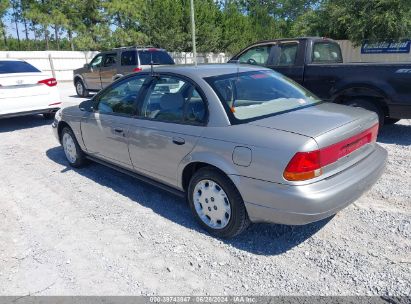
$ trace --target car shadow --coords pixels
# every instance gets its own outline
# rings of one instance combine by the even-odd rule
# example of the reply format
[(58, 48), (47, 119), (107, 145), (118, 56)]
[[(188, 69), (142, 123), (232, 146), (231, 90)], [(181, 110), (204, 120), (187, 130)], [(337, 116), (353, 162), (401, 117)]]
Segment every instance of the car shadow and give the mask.
[[(208, 233), (201, 229), (193, 217), (185, 199), (173, 195), (115, 170), (93, 162), (89, 166), (79, 169), (69, 167), (61, 147), (55, 147), (45, 151), (49, 159), (65, 167), (61, 172), (63, 173), (72, 170), (81, 175), (88, 178), (101, 185), (109, 188), (139, 204), (151, 209), (156, 213), (178, 224), (201, 233), (208, 235)], [(254, 224), (250, 228), (240, 235), (231, 239), (221, 239), (221, 241), (241, 250), (260, 255), (278, 255), (284, 253), (305, 241), (326, 225), (331, 218), (329, 218), (315, 223), (302, 226), (294, 226), (267, 224)]]
[(392, 144), (404, 145), (408, 146), (411, 145), (411, 125), (400, 124), (396, 123), (398, 124), (388, 125), (384, 125), (379, 132), (378, 136), (377, 141), (381, 143)]
[(53, 121), (49, 119), (45, 119), (42, 115), (29, 115), (27, 116), (23, 116), (15, 117), (0, 119), (0, 133), (12, 132), (13, 131), (38, 127), (46, 125), (50, 125)]

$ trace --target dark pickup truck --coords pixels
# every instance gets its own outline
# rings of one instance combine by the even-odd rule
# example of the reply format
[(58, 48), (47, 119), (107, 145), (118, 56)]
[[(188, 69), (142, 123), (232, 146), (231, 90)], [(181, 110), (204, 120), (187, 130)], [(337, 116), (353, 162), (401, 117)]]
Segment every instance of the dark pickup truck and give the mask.
[(330, 39), (317, 37), (284, 39), (257, 42), (246, 48), (233, 57), (229, 62), (236, 62), (248, 64), (265, 66), (281, 73), (299, 83), (325, 101), (329, 101), (353, 106), (362, 107), (377, 113), (381, 124), (392, 124), (403, 118), (411, 118), (411, 63), (343, 63), (341, 50), (337, 42)]

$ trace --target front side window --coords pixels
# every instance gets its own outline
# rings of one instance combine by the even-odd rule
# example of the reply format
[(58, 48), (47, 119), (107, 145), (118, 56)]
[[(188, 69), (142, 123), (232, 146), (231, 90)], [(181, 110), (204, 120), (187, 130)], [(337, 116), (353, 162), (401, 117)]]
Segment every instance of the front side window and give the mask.
[(142, 86), (146, 78), (147, 77), (142, 76), (138, 77), (127, 78), (109, 89), (103, 93), (99, 100), (97, 109), (99, 113), (106, 114), (114, 114), (133, 115), (135, 112), (135, 103)]
[(103, 56), (101, 53), (100, 55), (98, 55), (91, 61), (90, 66), (92, 68), (98, 68), (100, 67), (102, 62)]
[(136, 66), (137, 64), (137, 51), (133, 50), (135, 51), (123, 51), (121, 55), (121, 65), (124, 66)]
[(173, 76), (164, 76), (156, 79), (151, 86), (142, 105), (141, 117), (166, 122), (171, 122), (197, 124), (202, 124), (205, 122), (206, 114), (206, 107), (203, 99), (194, 85), (187, 81)]
[(265, 70), (259, 71), (245, 72), (214, 77), (205, 78), (215, 91), (223, 104), (232, 123), (239, 123), (246, 122), (262, 118), (316, 104), (319, 100), (309, 92), (302, 87), (276, 72)]
[(315, 63), (339, 63), (343, 62), (342, 56), (340, 48), (338, 44), (334, 42), (317, 42), (313, 44), (312, 62)]
[(264, 65), (267, 63), (271, 50), (272, 46), (270, 45), (261, 45), (263, 46), (258, 46), (250, 48), (238, 57), (239, 62), (242, 63), (257, 65)]

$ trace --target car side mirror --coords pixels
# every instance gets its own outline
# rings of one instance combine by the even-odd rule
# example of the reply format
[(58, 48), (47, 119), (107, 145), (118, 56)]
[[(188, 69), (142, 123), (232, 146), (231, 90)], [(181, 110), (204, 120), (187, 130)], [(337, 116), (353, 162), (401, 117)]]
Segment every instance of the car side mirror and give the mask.
[(86, 100), (82, 102), (79, 105), (79, 109), (82, 111), (89, 112), (93, 112), (94, 110), (93, 104), (93, 100)]
[(86, 65), (85, 63), (83, 67), (85, 68), (89, 68), (89, 64), (86, 63)]

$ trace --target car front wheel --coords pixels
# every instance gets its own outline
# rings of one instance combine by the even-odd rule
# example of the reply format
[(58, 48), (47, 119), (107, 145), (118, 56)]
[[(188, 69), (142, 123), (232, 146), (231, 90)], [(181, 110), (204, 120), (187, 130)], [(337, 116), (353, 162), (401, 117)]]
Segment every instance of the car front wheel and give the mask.
[(71, 129), (67, 127), (66, 127), (62, 130), (61, 141), (65, 155), (71, 167), (80, 167), (85, 164), (86, 160), (84, 153), (81, 149)]
[(241, 233), (248, 227), (250, 223), (245, 207), (244, 203), (240, 194), (235, 186), (227, 176), (215, 169), (206, 167), (199, 170), (192, 176), (188, 189), (188, 199), (190, 207), (196, 219), (209, 233), (218, 237), (226, 238), (233, 237)]

